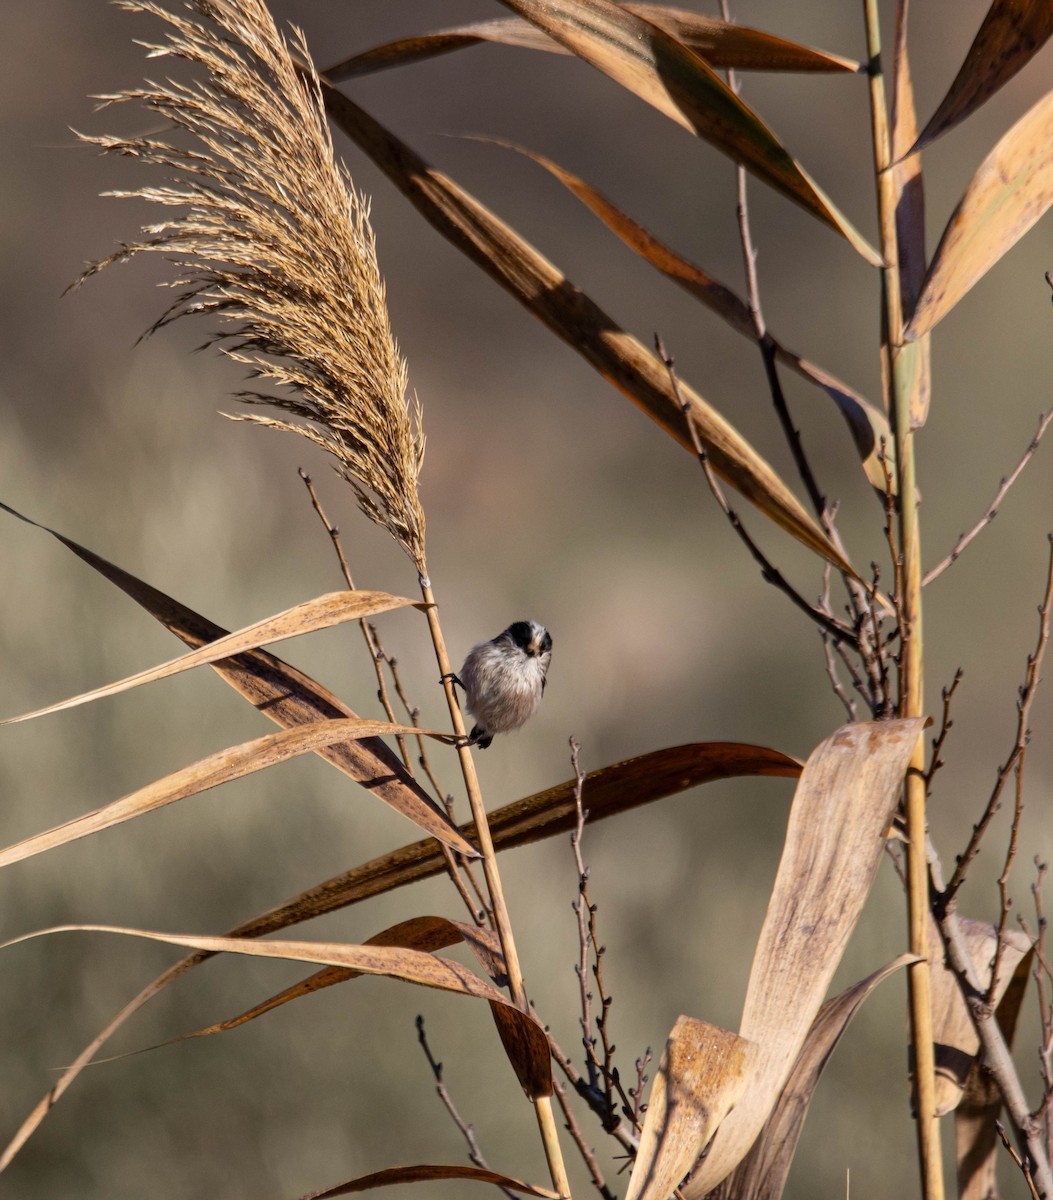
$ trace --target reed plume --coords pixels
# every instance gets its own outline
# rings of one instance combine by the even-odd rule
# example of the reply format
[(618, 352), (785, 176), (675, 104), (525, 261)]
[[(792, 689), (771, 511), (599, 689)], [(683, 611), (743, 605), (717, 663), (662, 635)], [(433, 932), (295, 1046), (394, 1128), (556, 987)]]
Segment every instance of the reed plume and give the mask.
[(391, 533), (425, 577), (425, 519), (417, 491), (424, 447), (420, 407), (406, 402), (407, 369), (391, 330), (366, 199), (357, 192), (346, 169), (336, 161), (315, 72), (299, 29), (286, 42), (261, 0), (190, 0), (191, 18), (178, 16), (147, 0), (120, 0), (120, 8), (156, 16), (168, 26), (164, 43), (146, 46), (151, 57), (178, 57), (206, 70), (205, 78), (184, 85), (170, 80), (95, 98), (102, 106), (135, 100), (186, 135), (177, 146), (153, 134), (129, 139), (106, 136), (83, 137), (108, 153), (133, 157), (167, 169), (166, 184), (107, 194), (145, 199), (183, 212), (162, 223), (142, 228), (142, 238), (89, 267), (80, 279), (144, 252), (160, 253), (174, 266), (180, 295), (148, 332), (192, 313), (213, 314), (224, 321), (212, 340), (270, 389), (238, 392), (244, 403), (275, 407), (299, 421), (250, 413), (231, 418), (300, 434), (332, 454), (366, 515)]

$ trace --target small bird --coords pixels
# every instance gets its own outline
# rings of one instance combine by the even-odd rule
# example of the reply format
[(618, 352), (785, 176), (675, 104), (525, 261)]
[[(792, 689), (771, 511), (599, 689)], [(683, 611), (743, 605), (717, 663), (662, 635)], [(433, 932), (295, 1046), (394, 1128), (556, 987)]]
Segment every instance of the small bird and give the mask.
[(468, 745), (477, 745), (482, 749), (489, 747), (495, 734), (510, 732), (522, 726), (535, 712), (544, 693), (547, 673), (551, 660), (552, 638), (543, 626), (533, 621), (517, 621), (491, 640), (476, 645), (467, 656), (457, 681), (465, 690), (467, 708), (476, 721), (468, 739)]

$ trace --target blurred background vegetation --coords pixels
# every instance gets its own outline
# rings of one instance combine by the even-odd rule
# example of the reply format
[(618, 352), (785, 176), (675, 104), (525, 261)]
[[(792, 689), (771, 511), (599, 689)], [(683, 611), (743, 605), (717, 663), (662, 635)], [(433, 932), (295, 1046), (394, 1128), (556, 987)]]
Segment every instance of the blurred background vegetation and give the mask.
[[(492, 808), (569, 777), (568, 736), (580, 738), (585, 769), (684, 740), (749, 740), (803, 756), (845, 717), (826, 680), (817, 635), (761, 578), (711, 500), (696, 462), (435, 234), (355, 150), (336, 137), (358, 186), (369, 194), (392, 318), (425, 411), (429, 560), (454, 658), (519, 617), (543, 620), (556, 639), (549, 691), (538, 719), (478, 759)], [(131, 42), (159, 31), (99, 0), (41, 0), (5, 7), (6, 67), (0, 75), (2, 333), (0, 499), (86, 545), (232, 629), (340, 585), (330, 546), (295, 471), (312, 470), (362, 586), (412, 595), (411, 571), (386, 536), (359, 518), (348, 490), (307, 446), (223, 421), (240, 373), (213, 353), (191, 355), (208, 331), (187, 324), (135, 345), (166, 302), (150, 264), (135, 263), (61, 297), (86, 260), (104, 256), (155, 214), (98, 193), (144, 182), (141, 170), (76, 147), (71, 132), (136, 131), (132, 110), (96, 116), (87, 97), (165, 70)], [(457, 999), (366, 978), (300, 1002), (232, 1034), (93, 1067), (74, 1086), (8, 1172), (4, 1192), (16, 1197), (287, 1196), (393, 1163), (460, 1160), (462, 1144), (436, 1098), (412, 1023), (421, 1011), (455, 1098), (495, 1168), (534, 1179), (544, 1175), (529, 1113), (485, 1014)], [(355, 99), (510, 222), (642, 341), (660, 330), (680, 372), (791, 479), (793, 470), (773, 420), (759, 354), (623, 248), (533, 163), (456, 134), (506, 135), (563, 163), (716, 277), (741, 291), (732, 166), (719, 155), (573, 59), (489, 46), (345, 85)], [(0, 937), (63, 921), (100, 921), (173, 931), (218, 932), (338, 872), (417, 837), (414, 829), (317, 761), (300, 761), (0, 872)], [(734, 1029), (793, 790), (788, 780), (714, 784), (586, 832), (623, 1074), (685, 1012)], [(1050, 403), (1052, 223), (1047, 219), (998, 264), (935, 332), (933, 413), (918, 441), (925, 566), (932, 565), (979, 516)], [(925, 593), (929, 711), (959, 665), (966, 671), (930, 819), (945, 863), (954, 859), (1013, 740), (1015, 692), (1036, 633), (1053, 491), (1045, 446), (981, 539)], [(0, 733), (0, 835), (5, 845), (88, 810), (203, 755), (270, 729), (211, 672), (200, 673)], [(4, 716), (26, 711), (175, 655), (175, 640), (46, 535), (7, 517), (0, 524), (0, 626)], [(5, 950), (0, 971), (0, 1139), (5, 1142), (63, 1065), (176, 952), (163, 947), (80, 933)], [(894, 977), (868, 1002), (839, 1049), (814, 1102), (787, 1195), (843, 1195), (846, 1170), (857, 1194), (913, 1195), (917, 1176), (907, 1099), (905, 981)], [(841, 240), (760, 185), (750, 185), (762, 294), (769, 326), (786, 343), (878, 400), (878, 277)], [(743, 93), (860, 228), (874, 239), (867, 101), (863, 77), (744, 77)], [(560, 839), (511, 854), (502, 864), (530, 993), (566, 1048), (578, 1046), (571, 848)], [(271, 0), (276, 18), (302, 25), (319, 67), (383, 40), (505, 11), (481, 2)], [(113, 1051), (136, 1049), (236, 1013), (298, 976), (291, 965), (216, 960), (160, 997), (117, 1037)], [(787, 377), (789, 398), (857, 566), (885, 556), (880, 514), (840, 420), (819, 392)], [(1049, 49), (985, 108), (926, 152), (930, 248), (981, 157), (1048, 86)], [(912, 13), (913, 69), (922, 121), (947, 89), (987, 5), (964, 3)], [(861, 10), (811, 1), (788, 8), (741, 0), (736, 19), (846, 56), (864, 57)], [(374, 677), (356, 632), (344, 628), (278, 650), (367, 714), (377, 713)], [(1032, 856), (1053, 854), (1050, 690), (1034, 706), (1027, 815), (1012, 895), (1024, 906)], [(450, 885), (440, 879), (325, 918), (302, 934), (358, 941), (415, 912), (460, 913)], [(904, 900), (886, 867), (837, 978), (847, 984), (904, 948)], [(404, 611), (379, 620), (426, 724), (445, 720), (423, 621)], [(962, 904), (966, 916), (995, 916), (1001, 843), (989, 837)], [(815, 561), (746, 513), (751, 529), (808, 596), (820, 589)], [(1037, 1028), (1028, 1009), (1018, 1038), (1029, 1079)]]

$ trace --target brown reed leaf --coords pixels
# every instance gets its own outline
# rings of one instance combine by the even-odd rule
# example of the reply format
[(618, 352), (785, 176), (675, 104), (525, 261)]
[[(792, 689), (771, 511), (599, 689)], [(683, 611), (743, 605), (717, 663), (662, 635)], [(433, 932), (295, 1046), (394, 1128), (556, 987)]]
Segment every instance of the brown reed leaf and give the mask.
[(381, 592), (359, 591), (344, 591), (325, 594), (255, 623), (180, 657), (112, 683), (35, 711), (0, 721), (0, 725), (14, 724), (75, 707), (107, 697), (248, 651), (269, 643), (320, 630), (406, 606), (426, 607), (423, 603)]
[(303, 754), (316, 752), (337, 742), (382, 735), (420, 734), (448, 741), (456, 740), (446, 734), (357, 717), (316, 722), (273, 733), (214, 753), (94, 811), (24, 840), (0, 851), (0, 868), (58, 847), (154, 811), (164, 806), (265, 769)]
[(434, 169), (351, 100), (323, 81), (323, 95), (332, 120), (371, 158), (435, 228), (509, 292), (692, 454), (697, 451), (687, 421), (692, 420), (716, 472), (779, 526), (845, 573), (859, 578), (767, 461), (717, 412), (681, 379), (679, 401), (663, 363), (627, 332), (526, 241), (450, 179)]
[[(210, 668), (272, 722), (287, 728), (323, 720), (358, 717), (341, 699), (300, 671), (264, 650), (256, 649), (210, 663)], [(395, 753), (378, 737), (352, 740), (318, 748), (317, 754), (429, 834), (470, 858), (479, 853), (466, 841), (445, 813), (421, 788)], [(135, 601), (187, 645), (196, 648), (229, 636), (228, 631), (76, 542), (0, 503), (0, 509), (46, 532)]]
[(192, 17), (177, 16), (150, 0), (120, 0), (127, 11), (152, 14), (167, 26), (167, 41), (149, 48), (151, 56), (181, 58), (206, 72), (206, 77), (186, 86), (169, 81), (99, 97), (103, 104), (136, 101), (189, 137), (189, 148), (149, 136), (127, 139), (104, 136), (82, 138), (107, 153), (136, 158), (167, 170), (166, 183), (111, 195), (134, 196), (178, 211), (84, 273), (82, 280), (108, 265), (145, 253), (159, 253), (172, 264), (180, 294), (150, 332), (192, 312), (219, 317), (224, 325), (215, 336), (224, 352), (275, 391), (244, 391), (241, 400), (278, 408), (297, 420), (245, 415), (234, 418), (300, 434), (332, 454), (367, 516), (388, 530), (425, 575), (425, 520), (417, 492), (424, 447), (418, 406), (412, 417), (406, 399), (407, 370), (391, 331), (366, 201), (355, 189), (346, 170), (337, 165), (315, 75), (301, 34), (294, 30), (290, 49), (261, 0), (189, 0)]
[[(757, 29), (704, 16), (690, 10), (657, 4), (626, 3), (623, 7), (663, 29), (715, 68), (726, 69), (790, 72), (859, 72), (862, 66), (854, 60), (794, 43)], [(410, 64), (480, 44), (492, 43), (565, 55), (572, 52), (523, 19), (514, 17), (475, 21), (379, 45), (326, 68), (320, 73), (335, 82), (363, 76), (382, 70)]]
[(683, 1190), (684, 1200), (698, 1200), (724, 1180), (744, 1158), (769, 1117), (801, 1051), (876, 874), (907, 766), (925, 722), (923, 718), (843, 725), (810, 755), (795, 793), (781, 859), (752, 966), (739, 1033), (757, 1046), (743, 1097), (718, 1130), (708, 1154)]
[[(628, 247), (724, 320), (738, 333), (752, 340), (756, 339), (756, 330), (747, 305), (734, 291), (670, 248), (590, 185), (549, 158), (505, 139), (478, 136), (472, 139), (505, 147), (529, 158), (551, 174)], [(886, 465), (893, 454), (893, 440), (888, 419), (885, 414), (828, 372), (789, 350), (773, 337), (777, 359), (820, 388), (833, 400), (846, 422), (869, 482), (884, 492), (885, 472), (879, 459), (883, 439), (885, 443)]]
[(659, 26), (609, 0), (501, 0), (508, 7), (531, 21), (582, 59), (686, 129), (699, 136), (844, 237), (872, 265), (881, 266), (881, 258), (765, 124), (700, 57)]
[[(594, 821), (679, 792), (703, 782), (749, 774), (796, 777), (802, 768), (796, 760), (771, 749), (733, 743), (703, 743), (654, 752), (592, 772), (586, 778), (589, 821)], [(258, 937), (443, 871), (446, 863), (431, 838), (403, 848), (311, 889), (231, 931), (232, 937)], [(178, 977), (206, 959), (209, 954), (195, 954), (174, 965), (141, 990), (82, 1050), (26, 1118), (0, 1156), (0, 1173), (6, 1168), (88, 1063), (127, 1020)], [(510, 848), (570, 830), (576, 822), (573, 780), (506, 806), (489, 815), (496, 849)], [(108, 576), (122, 586), (117, 567)], [(184, 628), (182, 615), (177, 625), (173, 619), (174, 632)], [(471, 822), (464, 829), (475, 830)]]
[(1020, 71), (1042, 48), (1053, 32), (1053, 6), (1046, 0), (993, 0), (956, 77), (917, 141), (918, 148), (925, 146), (970, 115)]
[(907, 952), (824, 1004), (813, 1022), (797, 1060), (772, 1112), (749, 1152), (730, 1175), (710, 1194), (708, 1200), (780, 1200), (815, 1089), (830, 1057), (854, 1015), (876, 987), (893, 972), (918, 960)]
[(323, 1190), (305, 1194), (299, 1200), (323, 1200), (381, 1187), (404, 1184), (434, 1182), (456, 1179), (490, 1184), (549, 1200), (559, 1200), (559, 1193), (487, 1169), (471, 1166), (428, 1164), (387, 1168)]
[(1048, 92), (999, 141), (978, 168), (946, 226), (905, 334), (906, 340), (915, 340), (932, 330), (985, 273), (1026, 234), (1053, 203), (1053, 91)]
[(625, 1200), (665, 1200), (686, 1175), (744, 1091), (747, 1073), (756, 1047), (741, 1037), (696, 1019), (680, 1015), (667, 1039), (657, 1074), (648, 1097), (646, 1114)]

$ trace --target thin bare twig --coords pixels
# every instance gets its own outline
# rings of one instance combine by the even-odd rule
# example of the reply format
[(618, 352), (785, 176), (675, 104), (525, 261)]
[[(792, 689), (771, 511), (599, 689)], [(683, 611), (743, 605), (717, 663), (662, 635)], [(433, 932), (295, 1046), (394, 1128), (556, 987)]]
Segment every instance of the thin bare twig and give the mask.
[[(427, 1040), (423, 1015), (418, 1015), (415, 1020), (419, 1043), (426, 1057), (436, 1083), (436, 1092), (456, 1126), (464, 1138), (468, 1149), (469, 1159), (474, 1165), (483, 1169), (489, 1169), (489, 1165), (479, 1147), (473, 1126), (463, 1120), (445, 1084), (443, 1074), (443, 1064), (435, 1059)], [(512, 1200), (517, 1200), (517, 1195), (503, 1185), (496, 1185)]]
[(855, 632), (851, 628), (808, 603), (788, 582), (766, 557), (745, 529), (738, 515), (730, 506), (709, 462), (708, 455), (699, 438), (694, 422), (690, 418), (690, 405), (683, 402), (672, 358), (668, 354), (660, 337), (656, 333), (655, 340), (656, 349), (668, 373), (675, 397), (682, 410), (710, 490), (727, 519), (761, 569), (762, 577), (782, 592), (806, 615), (837, 642), (846, 641), (853, 645), (857, 645)]
[(1032, 1177), (1030, 1162), (1026, 1159), (1022, 1159), (1010, 1142), (1006, 1134), (1004, 1127), (1000, 1121), (996, 1120), (995, 1124), (1000, 1140), (1014, 1162), (1022, 1173), (1033, 1200), (1041, 1200)]
[(1021, 821), (1023, 813), (1023, 773), (1026, 757), (1026, 750), (1020, 755), (1015, 768), (1015, 796), (1014, 811), (1003, 869), (997, 881), (1000, 904), (1000, 913), (997, 931), (995, 952), (986, 1002), (993, 1005), (998, 994), (998, 984), (1006, 943), (1006, 934), (1012, 902), (1008, 892), (1009, 873), (1016, 855)]
[(1006, 495), (1036, 452), (1043, 436), (1053, 418), (1053, 408), (1041, 415), (1037, 431), (1016, 467), (1010, 475), (1002, 479), (994, 497), (982, 517), (970, 531), (961, 535), (951, 552), (923, 576), (922, 583), (924, 588), (953, 564), (976, 536), (994, 520)]
[(933, 779), (938, 770), (945, 765), (942, 752), (947, 737), (954, 723), (950, 714), (953, 697), (963, 677), (963, 670), (958, 667), (950, 685), (941, 690), (943, 705), (941, 723), (939, 732), (932, 742), (932, 754), (929, 767), (925, 776), (927, 790), (931, 791)]
[(649, 1077), (647, 1073), (647, 1068), (653, 1059), (653, 1053), (651, 1047), (647, 1047), (643, 1055), (635, 1059), (636, 1079), (636, 1086), (628, 1090), (633, 1102), (633, 1106), (630, 1115), (632, 1121), (637, 1130), (642, 1130), (642, 1120), (648, 1107), (643, 1101), (643, 1096)]
[(1047, 537), (1051, 545), (1044, 598), (1039, 610), (1039, 632), (1035, 650), (1028, 657), (1024, 681), (1019, 690), (1017, 727), (1013, 747), (1004, 765), (999, 769), (995, 785), (984, 811), (959, 859), (947, 887), (943, 902), (950, 905), (964, 880), (967, 869), (978, 852), (982, 840), (1001, 805), (1001, 799), (1006, 784), (1024, 755), (1030, 736), (1028, 724), (1031, 706), (1039, 685), (1041, 665), (1050, 634), (1050, 615), (1053, 608), (1053, 533)]
[[(605, 1128), (618, 1122), (615, 1091), (624, 1106), (629, 1106), (629, 1100), (622, 1087), (619, 1074), (613, 1060), (615, 1048), (609, 1037), (608, 1020), (613, 998), (605, 991), (602, 970), (602, 962), (606, 947), (600, 943), (597, 932), (596, 909), (588, 894), (589, 869), (582, 858), (581, 845), (587, 813), (583, 806), (583, 792), (585, 777), (580, 765), (580, 743), (572, 736), (570, 743), (572, 765), (575, 775), (576, 826), (570, 837), (578, 874), (578, 895), (573, 906), (577, 919), (579, 938), (579, 960), (575, 968), (580, 988), (582, 1041), (585, 1052), (589, 1085), (601, 1098), (606, 1111)], [(588, 981), (590, 954), (592, 959), (591, 973), (596, 984), (601, 1013), (595, 1022), (603, 1052), (601, 1059), (596, 1050), (597, 1038), (593, 1033), (592, 996)]]

